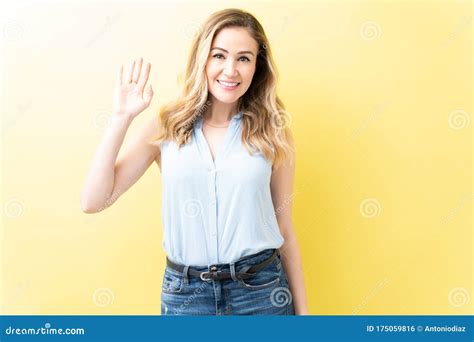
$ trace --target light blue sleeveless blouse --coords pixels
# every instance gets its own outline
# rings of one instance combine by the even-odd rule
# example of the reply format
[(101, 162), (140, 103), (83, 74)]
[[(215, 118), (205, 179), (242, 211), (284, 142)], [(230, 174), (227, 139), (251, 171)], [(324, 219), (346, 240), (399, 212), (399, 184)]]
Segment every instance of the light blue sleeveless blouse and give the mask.
[(242, 112), (233, 115), (222, 144), (217, 150), (214, 162), (209, 147), (202, 130), (203, 118), (198, 116), (194, 123), (192, 137), (189, 142), (179, 149), (175, 141), (165, 141), (161, 143), (162, 215), (164, 231), (162, 245), (169, 259), (176, 263), (193, 266), (206, 266), (234, 262), (240, 258), (270, 248), (279, 248), (284, 240), (279, 229), (272, 200), (270, 186), (272, 164), (259, 152), (250, 155), (241, 142), (241, 124)]

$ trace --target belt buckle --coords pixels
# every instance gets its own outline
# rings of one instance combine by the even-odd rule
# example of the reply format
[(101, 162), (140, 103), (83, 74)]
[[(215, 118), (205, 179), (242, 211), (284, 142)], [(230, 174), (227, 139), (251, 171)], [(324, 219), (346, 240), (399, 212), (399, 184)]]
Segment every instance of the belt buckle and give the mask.
[(200, 279), (204, 281), (209, 281), (213, 280), (210, 278), (206, 278), (202, 276), (206, 275), (210, 275), (215, 274), (217, 275), (218, 271), (217, 272), (217, 267), (213, 266), (210, 267), (211, 271), (202, 272), (200, 275)]
[(203, 281), (211, 281), (211, 279), (209, 278), (205, 278), (202, 276), (213, 273), (213, 272), (206, 271), (208, 272), (202, 272), (200, 275), (200, 279)]

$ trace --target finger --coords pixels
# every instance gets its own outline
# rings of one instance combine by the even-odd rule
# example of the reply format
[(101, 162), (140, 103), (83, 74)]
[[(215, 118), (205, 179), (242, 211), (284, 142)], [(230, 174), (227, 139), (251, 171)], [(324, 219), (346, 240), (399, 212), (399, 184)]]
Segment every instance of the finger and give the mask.
[(123, 65), (121, 65), (119, 70), (118, 72), (117, 81), (117, 85), (121, 85), (123, 81)]
[(138, 82), (138, 86), (139, 92), (143, 93), (144, 88), (148, 80), (151, 68), (151, 64), (149, 63), (147, 63), (147, 64), (144, 71), (140, 76), (140, 78)]
[(143, 60), (144, 59), (140, 58), (139, 62), (136, 66), (134, 72), (133, 78), (133, 82), (138, 83), (138, 78), (139, 80), (142, 64)]
[(126, 83), (128, 83), (132, 82), (133, 72), (135, 64), (135, 62), (134, 60), (130, 67), (127, 71), (126, 78)]

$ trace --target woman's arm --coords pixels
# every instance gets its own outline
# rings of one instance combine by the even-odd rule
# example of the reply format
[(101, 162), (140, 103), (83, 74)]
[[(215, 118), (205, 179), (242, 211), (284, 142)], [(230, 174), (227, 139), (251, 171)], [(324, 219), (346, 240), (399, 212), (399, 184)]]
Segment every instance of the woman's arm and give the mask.
[(117, 162), (117, 157), (127, 131), (134, 118), (149, 106), (153, 93), (150, 85), (144, 90), (151, 67), (149, 62), (143, 71), (141, 70), (142, 58), (137, 65), (133, 62), (125, 75), (123, 75), (123, 67), (120, 68), (114, 96), (114, 108), (111, 120), (92, 160), (89, 171), (85, 179), (80, 200), (82, 210), (87, 213), (93, 213), (103, 210), (112, 204), (131, 186), (140, 178), (159, 153), (159, 148), (150, 145), (148, 141), (157, 133), (158, 117), (154, 117), (152, 121), (144, 126), (128, 146), (123, 156)]
[(298, 315), (304, 315), (308, 314), (306, 291), (304, 281), (304, 277), (300, 252), (297, 241), (292, 222), (292, 207), (293, 189), (295, 164), (292, 162), (281, 166), (272, 172), (271, 185), (272, 198), (276, 216), (281, 233), (285, 240), (284, 244), (280, 249), (281, 258), (283, 266), (287, 274), (295, 312)]

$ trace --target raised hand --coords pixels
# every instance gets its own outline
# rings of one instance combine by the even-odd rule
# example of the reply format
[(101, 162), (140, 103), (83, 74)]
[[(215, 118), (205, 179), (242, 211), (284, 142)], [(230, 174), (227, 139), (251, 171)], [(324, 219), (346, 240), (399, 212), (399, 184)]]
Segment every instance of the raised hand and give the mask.
[(123, 65), (122, 65), (119, 70), (114, 97), (113, 105), (114, 107), (114, 115), (127, 116), (132, 119), (146, 109), (150, 104), (153, 96), (153, 92), (151, 84), (146, 85), (150, 73), (151, 65), (149, 62), (142, 69), (143, 59), (140, 58), (139, 62), (134, 61), (124, 74)]

